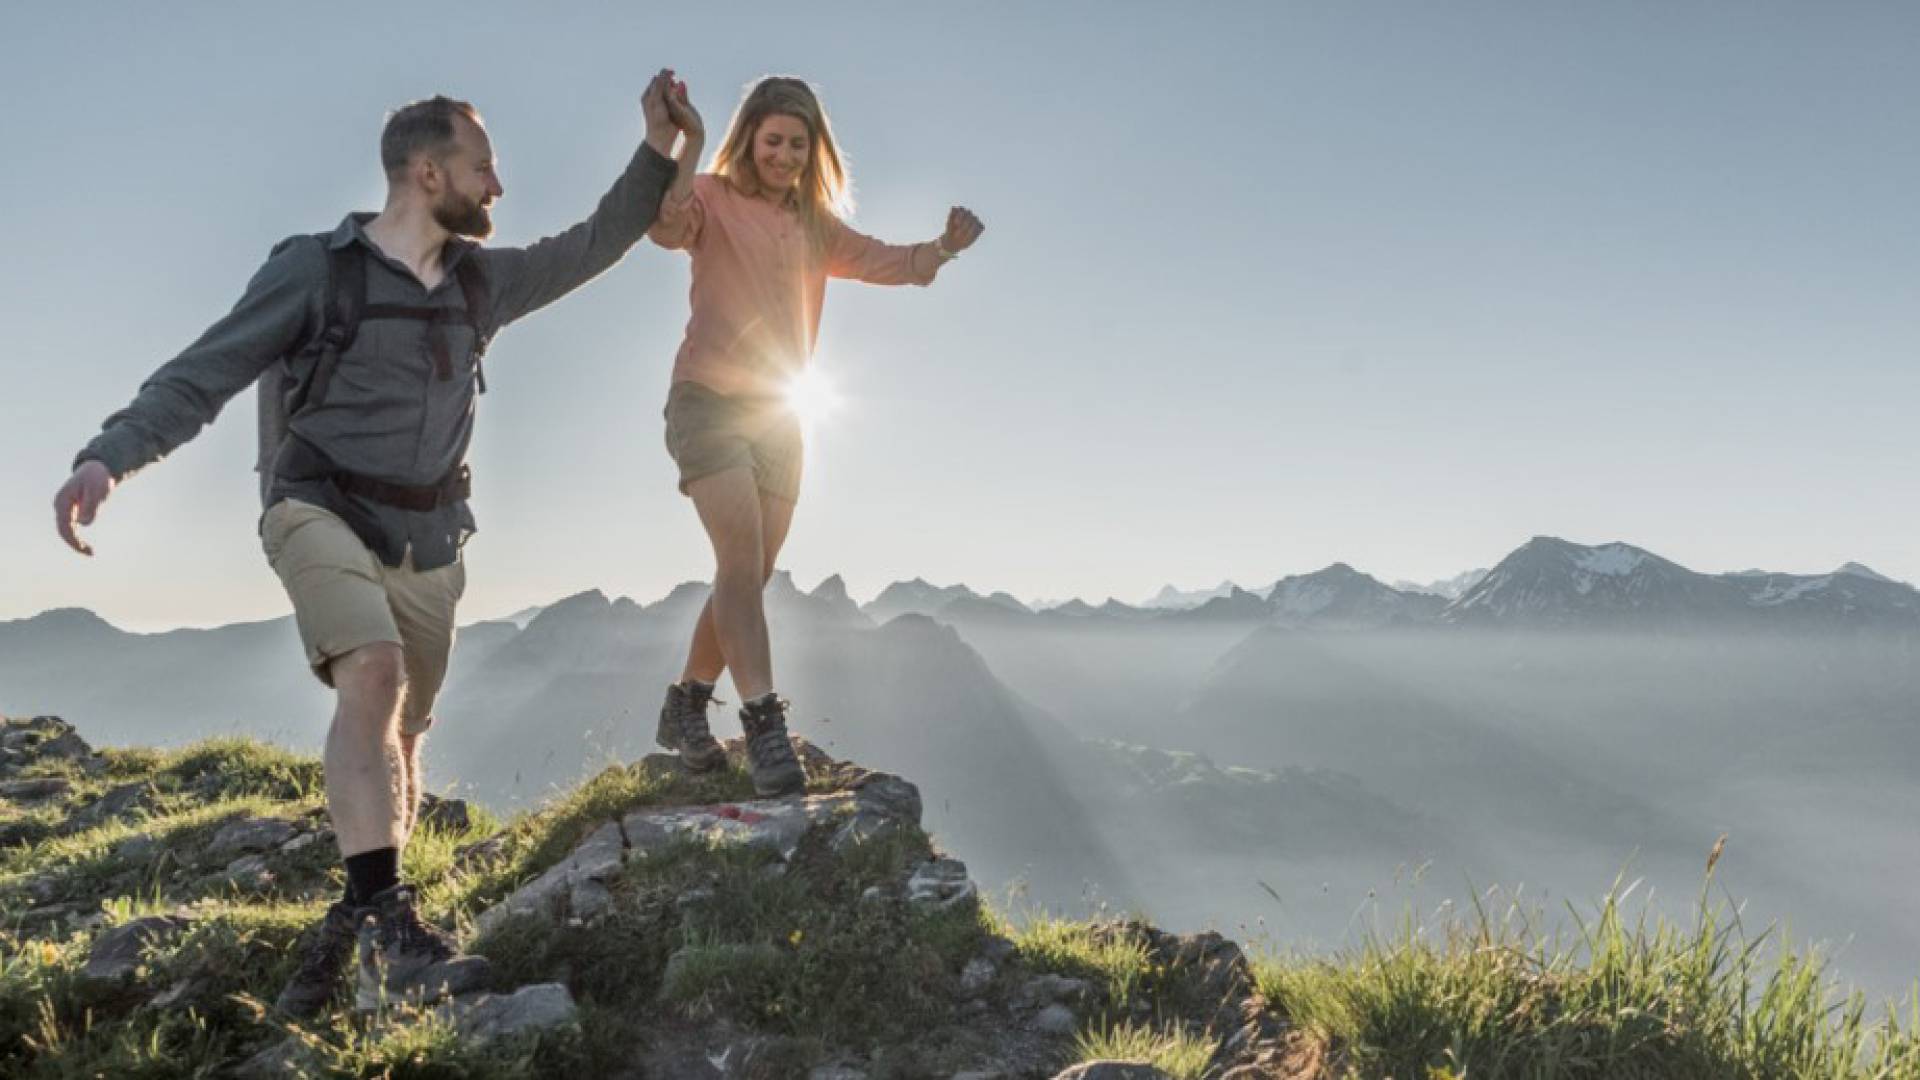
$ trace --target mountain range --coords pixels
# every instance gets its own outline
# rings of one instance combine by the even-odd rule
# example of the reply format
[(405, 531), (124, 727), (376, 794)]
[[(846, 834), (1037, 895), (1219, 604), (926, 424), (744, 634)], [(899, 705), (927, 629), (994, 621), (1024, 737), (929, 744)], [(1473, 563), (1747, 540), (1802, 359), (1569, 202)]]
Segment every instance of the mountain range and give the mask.
[(1745, 629), (1822, 627), (1920, 630), (1920, 591), (1850, 561), (1829, 574), (1794, 574), (1756, 570), (1717, 574), (1693, 571), (1636, 546), (1619, 542), (1589, 546), (1541, 535), (1526, 542), (1488, 570), (1474, 570), (1432, 585), (1386, 584), (1342, 561), (1311, 573), (1283, 577), (1261, 589), (1247, 590), (1229, 581), (1209, 589), (1183, 592), (1170, 585), (1137, 607), (1113, 599), (1097, 606), (1078, 599), (1047, 606), (1025, 604), (1004, 591), (984, 595), (964, 584), (934, 586), (921, 579), (891, 584), (860, 610), (878, 623), (908, 612), (955, 622), (1046, 620), (1175, 621), (1349, 629), (1424, 624), (1527, 629)]
[[(780, 691), (795, 701), (795, 729), (830, 750), (921, 781), (930, 828), (970, 851), (982, 883), (1058, 907), (1096, 898), (1190, 927), (1257, 917), (1279, 896), (1292, 934), (1338, 936), (1359, 897), (1392, 884), (1407, 866), (1440, 866), (1446, 881), (1513, 881), (1587, 896), (1629, 865), (1673, 896), (1697, 889), (1701, 854), (1721, 830), (1735, 836), (1726, 867), (1763, 913), (1793, 911), (1797, 929), (1862, 942), (1849, 970), (1896, 987), (1912, 972), (1920, 941), (1890, 901), (1919, 889), (1904, 825), (1920, 812), (1920, 594), (1855, 563), (1826, 574), (1699, 573), (1629, 544), (1580, 545), (1542, 536), (1520, 546), (1455, 597), (1388, 585), (1346, 564), (1280, 578), (1262, 592), (1232, 586), (1192, 607), (1070, 603), (1041, 611), (1004, 593), (909, 580), (860, 605), (836, 575), (805, 591), (782, 572), (766, 590)], [(432, 781), (505, 810), (533, 804), (605, 764), (647, 754), (662, 686), (676, 676), (707, 586), (690, 582), (649, 603), (590, 591), (461, 629), (427, 760)], [(85, 610), (65, 609), (0, 624), (0, 713), (64, 715), (107, 742), (175, 745), (214, 734), (254, 735), (306, 750), (320, 745), (332, 702), (304, 667), (290, 618), (155, 634), (125, 633)], [(721, 710), (715, 730), (729, 735), (737, 721)]]

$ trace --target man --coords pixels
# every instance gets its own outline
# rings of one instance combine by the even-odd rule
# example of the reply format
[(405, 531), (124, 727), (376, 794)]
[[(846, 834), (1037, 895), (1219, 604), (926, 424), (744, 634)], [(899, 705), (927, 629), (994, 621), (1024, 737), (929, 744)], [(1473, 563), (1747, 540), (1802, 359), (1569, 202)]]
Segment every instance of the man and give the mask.
[(471, 440), (476, 393), (485, 390), (480, 361), (490, 331), (547, 305), (614, 265), (649, 228), (677, 167), (671, 155), (678, 132), (667, 107), (674, 76), (662, 70), (642, 95), (646, 139), (589, 219), (525, 248), (487, 248), (491, 205), (503, 194), (487, 132), (473, 106), (441, 96), (407, 105), (388, 118), (379, 147), (389, 191), (379, 214), (350, 214), (329, 235), (292, 237), (276, 247), (233, 310), (152, 376), (79, 455), (54, 504), (59, 533), (78, 553), (93, 554), (75, 527), (89, 524), (115, 484), (192, 438), (237, 393), (262, 378), (263, 434), (283, 423), (286, 437), (263, 435), (263, 547), (289, 594), (310, 666), (337, 696), (324, 756), (327, 801), (347, 873), (346, 893), (308, 934), (302, 963), (277, 1003), (289, 1016), (311, 1017), (334, 998), (358, 943), (357, 1006), (372, 1009), (388, 994), (431, 998), (485, 982), (486, 960), (460, 955), (451, 936), (423, 922), (397, 869), (420, 798), (419, 750), (452, 646), (455, 610), (466, 583), (460, 547), (474, 530), (463, 458)]

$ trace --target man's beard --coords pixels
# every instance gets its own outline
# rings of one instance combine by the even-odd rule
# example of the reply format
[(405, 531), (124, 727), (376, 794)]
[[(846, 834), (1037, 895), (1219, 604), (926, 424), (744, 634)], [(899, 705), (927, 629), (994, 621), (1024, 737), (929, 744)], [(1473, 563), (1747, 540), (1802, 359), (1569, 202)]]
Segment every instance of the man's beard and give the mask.
[(493, 226), (488, 209), (477, 199), (466, 199), (453, 192), (449, 193), (431, 209), (436, 223), (452, 234), (482, 242), (492, 235)]

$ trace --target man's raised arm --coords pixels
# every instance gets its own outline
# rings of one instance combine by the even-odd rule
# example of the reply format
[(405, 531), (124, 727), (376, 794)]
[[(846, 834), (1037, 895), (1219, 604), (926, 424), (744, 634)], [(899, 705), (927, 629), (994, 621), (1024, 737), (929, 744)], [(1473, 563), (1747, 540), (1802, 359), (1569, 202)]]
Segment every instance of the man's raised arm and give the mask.
[(560, 233), (522, 248), (483, 249), (476, 253), (485, 258), (495, 307), (495, 325), (502, 326), (558, 299), (616, 264), (645, 234), (657, 216), (664, 195), (678, 168), (671, 156), (678, 130), (667, 110), (664, 96), (672, 91), (671, 73), (663, 71), (649, 86), (641, 101), (646, 123), (646, 138), (622, 173), (588, 218)]

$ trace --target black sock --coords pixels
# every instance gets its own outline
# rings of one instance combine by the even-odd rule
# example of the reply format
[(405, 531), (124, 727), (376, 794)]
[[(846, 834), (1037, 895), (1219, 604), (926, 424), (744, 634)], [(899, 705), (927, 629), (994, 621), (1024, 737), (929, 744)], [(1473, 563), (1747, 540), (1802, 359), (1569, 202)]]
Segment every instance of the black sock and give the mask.
[(771, 690), (766, 693), (743, 703), (746, 709), (757, 714), (763, 713), (774, 708), (779, 700), (776, 692)]
[(346, 857), (345, 864), (348, 877), (348, 893), (356, 905), (365, 905), (380, 893), (398, 884), (399, 853), (396, 847), (385, 847)]
[(351, 878), (349, 877), (344, 886), (340, 902), (347, 907), (359, 907), (360, 903)]

